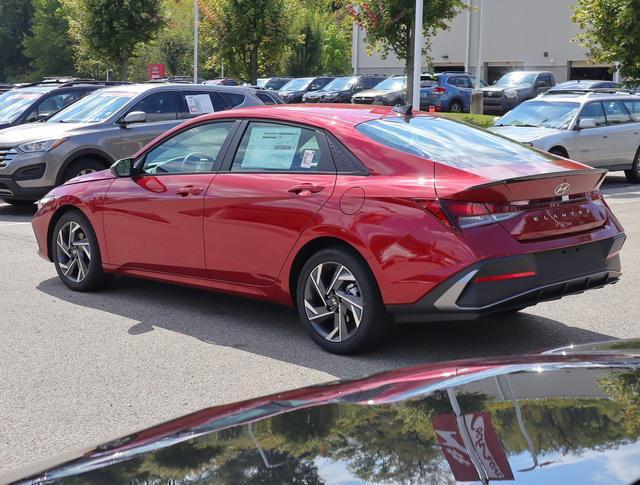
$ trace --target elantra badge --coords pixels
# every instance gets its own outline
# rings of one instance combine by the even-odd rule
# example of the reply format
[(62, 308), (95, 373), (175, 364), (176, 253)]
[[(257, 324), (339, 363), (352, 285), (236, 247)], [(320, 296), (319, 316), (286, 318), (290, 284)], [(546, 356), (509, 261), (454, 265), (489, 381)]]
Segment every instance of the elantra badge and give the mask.
[(567, 194), (570, 190), (570, 184), (565, 182), (557, 186), (554, 191), (556, 196), (562, 196)]

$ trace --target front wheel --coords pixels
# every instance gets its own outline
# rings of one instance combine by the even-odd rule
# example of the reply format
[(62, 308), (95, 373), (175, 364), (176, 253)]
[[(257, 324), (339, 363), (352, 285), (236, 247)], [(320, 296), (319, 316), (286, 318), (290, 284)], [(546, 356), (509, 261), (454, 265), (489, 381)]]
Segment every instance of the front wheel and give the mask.
[(326, 351), (337, 354), (351, 354), (363, 351), (378, 343), (388, 330), (390, 320), (384, 307), (374, 276), (364, 262), (353, 252), (340, 248), (331, 248), (320, 251), (310, 258), (304, 266), (298, 278), (296, 298), (300, 318), (307, 331), (315, 342)]
[(52, 233), (51, 247), (54, 258), (54, 263), (59, 277), (66, 286), (75, 291), (86, 292), (97, 289), (105, 283), (106, 276), (103, 271), (100, 251), (96, 236), (90, 223), (80, 212), (72, 211), (64, 214), (57, 222)]
[(80, 159), (73, 162), (64, 172), (62, 178), (63, 183), (68, 181), (76, 177), (103, 170), (105, 169), (104, 165), (101, 162), (87, 158), (88, 159)]
[(635, 156), (634, 161), (630, 170), (626, 170), (625, 173), (628, 182), (633, 183), (640, 183), (640, 147)]
[(456, 100), (457, 101), (453, 101), (450, 106), (450, 112), (455, 113), (462, 113), (463, 111), (463, 106), (461, 102)]

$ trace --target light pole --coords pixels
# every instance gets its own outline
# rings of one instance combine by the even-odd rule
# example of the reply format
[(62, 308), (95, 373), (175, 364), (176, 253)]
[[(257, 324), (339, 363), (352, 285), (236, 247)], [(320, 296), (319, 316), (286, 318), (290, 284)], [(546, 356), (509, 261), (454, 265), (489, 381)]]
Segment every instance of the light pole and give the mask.
[(414, 34), (415, 40), (413, 58), (414, 63), (413, 76), (413, 83), (412, 101), (411, 103), (414, 109), (420, 109), (420, 86), (421, 72), (423, 40), (422, 22), (423, 18), (423, 0), (416, 0), (415, 9), (416, 15), (415, 19)]
[(198, 83), (198, 61), (199, 39), (199, 9), (198, 0), (194, 0), (194, 46), (193, 79), (193, 83), (196, 84)]
[(476, 89), (480, 89), (482, 87), (481, 82), (483, 72), (483, 68), (482, 63), (483, 62), (482, 55), (483, 24), (484, 23), (483, 19), (484, 15), (483, 0), (479, 0), (479, 9), (478, 32), (478, 54), (476, 72)]

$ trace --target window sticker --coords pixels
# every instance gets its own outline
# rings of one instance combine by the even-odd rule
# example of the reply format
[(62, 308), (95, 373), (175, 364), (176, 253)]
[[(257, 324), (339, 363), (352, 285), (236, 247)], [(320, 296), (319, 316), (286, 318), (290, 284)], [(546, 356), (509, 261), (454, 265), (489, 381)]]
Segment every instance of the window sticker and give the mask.
[(289, 170), (295, 157), (301, 134), (301, 128), (280, 126), (278, 127), (253, 127), (243, 160), (241, 165), (243, 169), (258, 169)]
[(306, 169), (311, 168), (318, 163), (314, 164), (313, 162), (315, 155), (316, 151), (307, 149), (308, 150), (304, 150), (304, 151), (301, 163), (301, 168), (305, 168)]
[(212, 113), (215, 111), (210, 97), (208, 94), (200, 94), (196, 95), (185, 95), (185, 99), (187, 103), (190, 114), (201, 114)]

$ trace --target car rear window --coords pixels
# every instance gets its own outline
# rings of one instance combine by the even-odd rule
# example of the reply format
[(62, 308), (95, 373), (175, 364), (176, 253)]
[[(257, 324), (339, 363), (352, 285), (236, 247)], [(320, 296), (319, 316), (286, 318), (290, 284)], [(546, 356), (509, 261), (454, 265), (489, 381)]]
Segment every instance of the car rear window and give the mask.
[(438, 117), (424, 116), (407, 117), (383, 118), (362, 123), (356, 127), (359, 132), (385, 146), (414, 155), (449, 165), (461, 169), (488, 166), (511, 165), (521, 163), (538, 163), (547, 162), (549, 158), (537, 151), (479, 128)]

